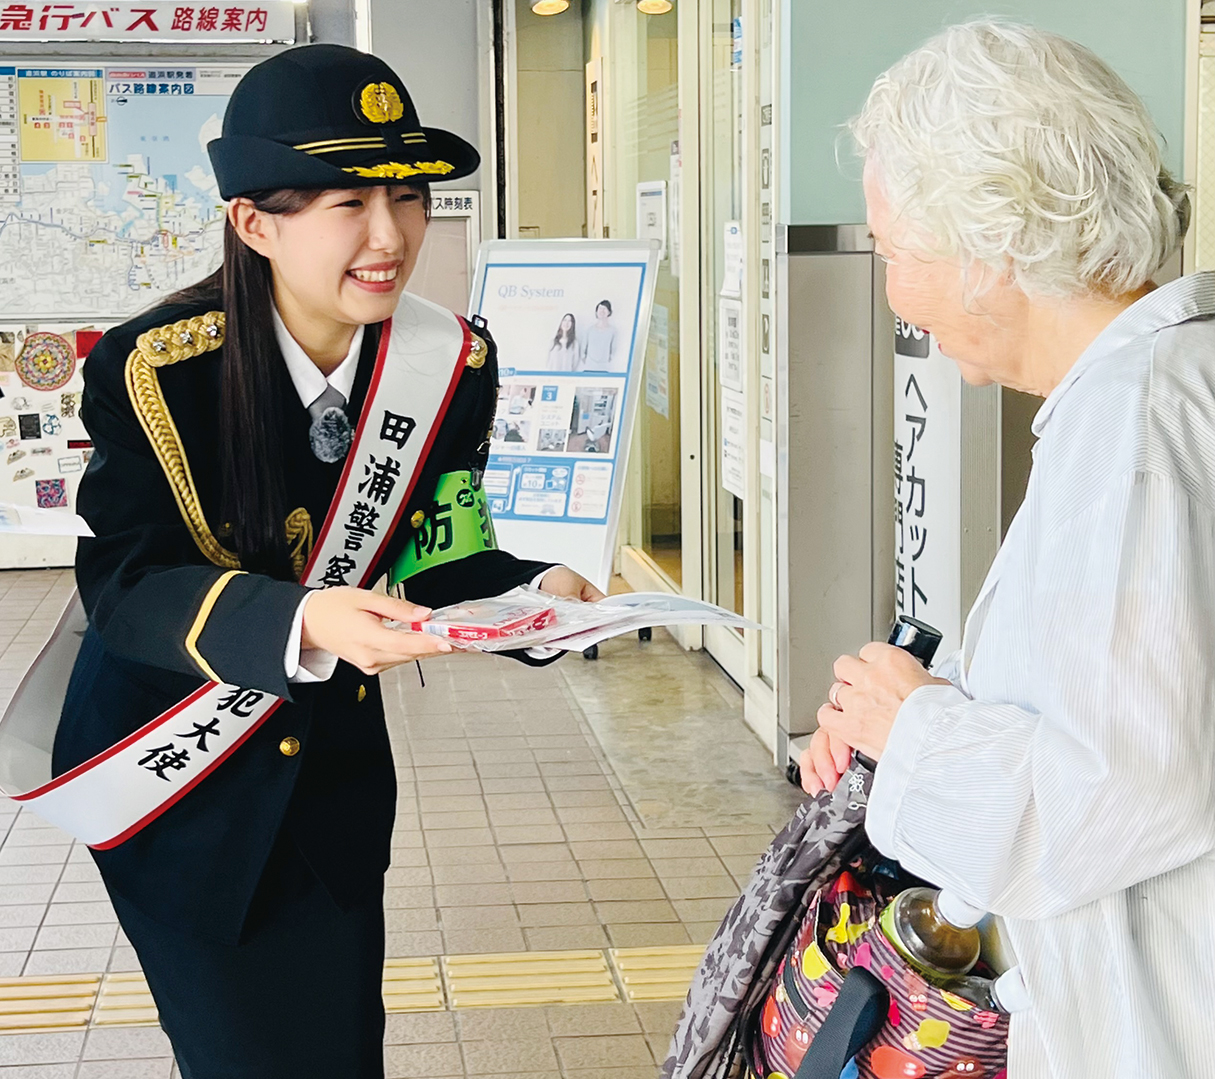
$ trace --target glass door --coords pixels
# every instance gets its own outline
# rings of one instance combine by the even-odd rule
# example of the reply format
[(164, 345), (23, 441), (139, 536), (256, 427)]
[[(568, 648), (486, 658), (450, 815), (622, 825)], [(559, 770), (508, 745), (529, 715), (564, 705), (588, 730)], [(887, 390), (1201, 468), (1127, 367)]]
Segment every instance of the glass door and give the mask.
[[(710, 0), (702, 6), (701, 152), (702, 322), (705, 441), (703, 449), (705, 487), (706, 581), (707, 599), (741, 614), (745, 613), (744, 552), (747, 429), (744, 300), (743, 169), (743, 86), (742, 39), (743, 0)], [(737, 631), (712, 628), (706, 634), (706, 647), (740, 685), (745, 685), (748, 673), (743, 638)]]
[(606, 154), (607, 219), (612, 236), (653, 237), (663, 244), (645, 359), (644, 384), (630, 464), (630, 513), (625, 537), (631, 564), (621, 566), (627, 578), (638, 587), (663, 587), (678, 591), (683, 587), (683, 553), (681, 520), (680, 327), (680, 257), (674, 200), (679, 198), (679, 73), (678, 16), (675, 10), (649, 14), (632, 4), (611, 6), (607, 54), (611, 107), (609, 111), (610, 139)]

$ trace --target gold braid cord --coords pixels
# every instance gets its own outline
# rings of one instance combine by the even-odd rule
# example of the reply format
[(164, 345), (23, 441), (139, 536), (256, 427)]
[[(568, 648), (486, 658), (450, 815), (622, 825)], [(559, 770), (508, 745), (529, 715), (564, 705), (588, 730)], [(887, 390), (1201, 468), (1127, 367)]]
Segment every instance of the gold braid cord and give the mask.
[(488, 345), (481, 337), (474, 333), (470, 333), (470, 347), (469, 354), (466, 360), (466, 366), (476, 369), (483, 367), (488, 357)]
[(306, 508), (300, 507), (290, 513), (285, 522), (287, 542), (291, 546), (290, 555), (294, 572), (297, 580), (301, 579), (314, 543), (314, 530), (310, 515)]
[(207, 525), (178, 431), (173, 421), (159, 383), (157, 369), (220, 348), (224, 339), (225, 315), (221, 312), (210, 312), (147, 331), (139, 336), (126, 364), (125, 376), (128, 392), (136, 413), (170, 485), (182, 516), (196, 544), (209, 561), (225, 569), (239, 569), (239, 559), (219, 543)]

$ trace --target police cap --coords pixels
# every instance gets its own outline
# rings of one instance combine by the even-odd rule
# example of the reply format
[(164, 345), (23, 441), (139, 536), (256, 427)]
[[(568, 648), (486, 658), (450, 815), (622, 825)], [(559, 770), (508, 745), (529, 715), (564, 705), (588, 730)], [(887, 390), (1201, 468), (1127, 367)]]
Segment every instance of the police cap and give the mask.
[(374, 56), (348, 47), (330, 44), (313, 44), (287, 50), (251, 68), (234, 89), (223, 119), (222, 136), (207, 145), (222, 197), (226, 200), (260, 190), (288, 188), (344, 188), (467, 177), (479, 166), (479, 154), (469, 143), (448, 131), (422, 127), (405, 85), (386, 63)]

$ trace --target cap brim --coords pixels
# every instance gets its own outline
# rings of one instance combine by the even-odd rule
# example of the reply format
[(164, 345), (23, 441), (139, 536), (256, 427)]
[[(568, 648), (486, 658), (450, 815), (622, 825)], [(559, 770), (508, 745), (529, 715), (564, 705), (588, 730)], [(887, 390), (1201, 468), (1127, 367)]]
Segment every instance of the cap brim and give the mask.
[[(468, 142), (449, 132), (438, 129), (424, 129), (427, 144), (396, 151), (380, 148), (372, 160), (363, 156), (353, 172), (329, 159), (297, 150), (273, 140), (254, 136), (224, 136), (208, 143), (207, 150), (214, 169), (221, 197), (228, 200), (257, 191), (292, 188), (299, 189), (348, 188), (396, 183), (448, 181), (463, 178), (476, 171), (480, 163), (479, 153)], [(415, 174), (408, 171), (415, 165), (432, 165), (436, 163), (451, 165), (450, 169), (441, 172), (421, 169)]]

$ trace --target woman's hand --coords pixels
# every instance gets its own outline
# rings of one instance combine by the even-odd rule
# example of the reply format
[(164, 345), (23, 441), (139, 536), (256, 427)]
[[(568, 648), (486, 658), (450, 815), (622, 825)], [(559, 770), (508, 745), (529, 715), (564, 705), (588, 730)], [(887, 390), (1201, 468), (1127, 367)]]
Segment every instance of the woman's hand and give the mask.
[(406, 601), (352, 587), (335, 587), (314, 592), (309, 598), (304, 609), (301, 645), (303, 649), (319, 649), (329, 652), (350, 663), (367, 675), (378, 674), (395, 666), (439, 653), (452, 652), (452, 645), (436, 635), (401, 631), (385, 627), (382, 620), (387, 619), (408, 622), (424, 621), (431, 613), (430, 609), (416, 606)]
[(836, 684), (832, 686), (831, 701), (819, 709), (817, 716), (820, 727), (833, 737), (875, 760), (880, 758), (899, 709), (909, 695), (922, 686), (932, 684), (949, 685), (947, 681), (932, 677), (919, 662), (905, 650), (889, 644), (874, 642), (865, 646), (857, 656), (841, 656), (834, 665)]
[(565, 566), (555, 566), (542, 579), (539, 585), (540, 589), (554, 596), (579, 600), (585, 602), (595, 602), (605, 598), (605, 594), (594, 585), (579, 574)]
[(816, 795), (823, 790), (833, 790), (850, 765), (853, 748), (840, 738), (833, 736), (820, 726), (799, 758), (799, 763), (802, 787), (808, 794)]

